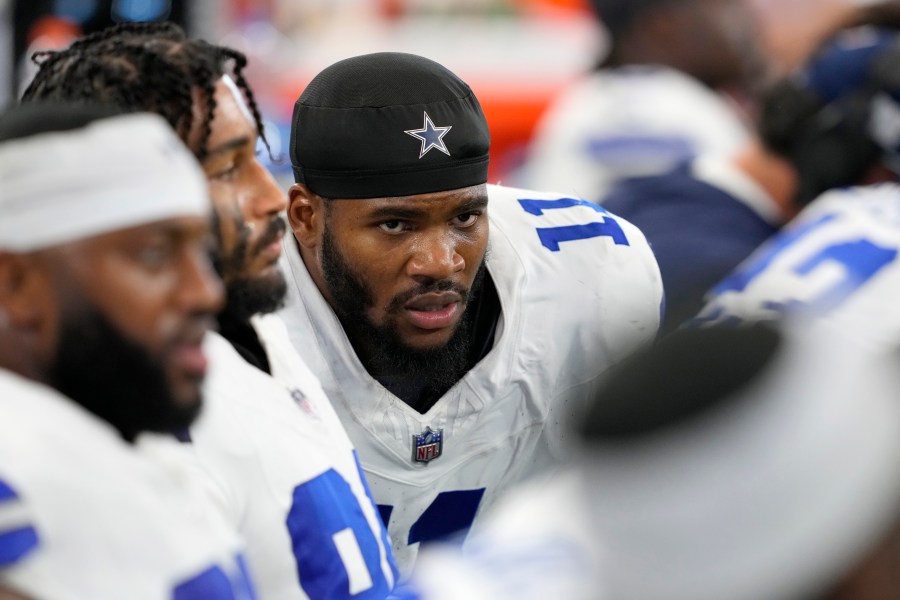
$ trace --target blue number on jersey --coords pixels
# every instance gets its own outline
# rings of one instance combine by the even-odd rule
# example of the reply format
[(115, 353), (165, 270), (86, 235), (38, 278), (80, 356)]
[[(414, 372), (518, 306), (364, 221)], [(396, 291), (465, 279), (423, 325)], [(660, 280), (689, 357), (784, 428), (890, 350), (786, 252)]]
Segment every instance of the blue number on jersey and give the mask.
[[(0, 567), (8, 566), (18, 561), (38, 547), (39, 539), (35, 528), (29, 525), (18, 525), (9, 529), (0, 529)], [(18, 496), (12, 488), (2, 480), (0, 480), (0, 508), (18, 501)]]
[[(542, 245), (552, 251), (559, 251), (561, 242), (593, 238), (603, 236), (611, 237), (615, 245), (629, 245), (627, 238), (618, 223), (612, 217), (586, 224), (541, 228), (537, 228), (537, 232)], [(543, 216), (545, 210), (570, 208), (576, 206), (584, 206), (590, 208), (597, 213), (609, 215), (608, 211), (596, 204), (581, 199), (569, 198), (557, 199), (519, 199), (518, 201), (524, 210), (530, 214), (538, 216)]]
[[(386, 597), (396, 579), (396, 569), (385, 534), (380, 545), (349, 484), (336, 470), (330, 469), (315, 478), (298, 485), (293, 491), (293, 502), (287, 520), (301, 587), (312, 600), (371, 599)], [(382, 547), (386, 555), (386, 559), (394, 574), (394, 581), (389, 581), (382, 568)]]
[(221, 567), (217, 566), (210, 567), (199, 575), (178, 585), (173, 592), (172, 600), (255, 600), (256, 596), (242, 555), (236, 558), (237, 572), (235, 578), (230, 578)]
[[(828, 311), (838, 306), (878, 272), (896, 258), (898, 250), (879, 246), (866, 239), (856, 239), (848, 241), (837, 242), (818, 249), (813, 255), (793, 266), (790, 271), (801, 277), (808, 276), (824, 263), (841, 264), (843, 277), (815, 298), (803, 303), (794, 299), (779, 303), (769, 301), (765, 307), (785, 312), (806, 304), (820, 311)], [(758, 276), (766, 270), (777, 257), (816, 229), (834, 220), (838, 215), (828, 214), (777, 237), (767, 250), (721, 282), (712, 292), (714, 297), (728, 292), (742, 292)]]
[[(480, 503), (486, 488), (481, 489), (442, 492), (437, 496), (411, 527), (408, 536), (407, 543), (410, 544), (440, 540), (455, 534), (465, 534), (472, 525)], [(388, 523), (394, 507), (390, 505), (378, 505), (378, 509), (384, 523)]]

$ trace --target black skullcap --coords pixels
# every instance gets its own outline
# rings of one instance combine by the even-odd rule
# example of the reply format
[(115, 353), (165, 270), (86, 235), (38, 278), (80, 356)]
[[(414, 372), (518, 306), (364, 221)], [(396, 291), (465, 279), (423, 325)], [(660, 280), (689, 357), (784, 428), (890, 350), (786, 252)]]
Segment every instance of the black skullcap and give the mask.
[(858, 184), (875, 165), (883, 164), (900, 176), (900, 133), (893, 124), (900, 104), (900, 35), (892, 28), (857, 27), (844, 30), (822, 43), (807, 63), (763, 93), (758, 128), (762, 140), (767, 147), (789, 160), (799, 176), (794, 202), (804, 206), (828, 189)]
[(625, 442), (647, 436), (698, 417), (736, 397), (737, 392), (759, 378), (774, 361), (783, 336), (772, 326), (765, 322), (736, 328), (720, 325), (696, 329), (680, 329), (662, 338), (653, 345), (635, 353), (611, 372), (580, 425), (580, 433), (587, 441), (604, 443)]
[(486, 119), (478, 101), (467, 84), (442, 65), (420, 56), (402, 53), (374, 53), (340, 61), (320, 72), (310, 83), (295, 104), (291, 131), (290, 154), (296, 183), (305, 183), (314, 193), (327, 198), (368, 198), (412, 195), (456, 189), (486, 183), (490, 141)]

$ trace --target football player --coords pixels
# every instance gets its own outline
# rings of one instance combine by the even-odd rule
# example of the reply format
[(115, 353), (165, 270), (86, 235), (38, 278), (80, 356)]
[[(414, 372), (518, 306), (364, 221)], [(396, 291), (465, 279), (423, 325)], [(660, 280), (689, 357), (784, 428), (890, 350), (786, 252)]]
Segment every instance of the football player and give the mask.
[(405, 597), (428, 600), (565, 598), (571, 600), (783, 600), (812, 599), (851, 600), (900, 598), (900, 573), (895, 566), (900, 539), (900, 481), (894, 476), (900, 466), (900, 412), (896, 358), (872, 355), (832, 329), (776, 331), (760, 327), (677, 330), (648, 351), (637, 354), (607, 379), (596, 402), (578, 427), (584, 443), (564, 475), (529, 483), (507, 497), (464, 551), (449, 546), (424, 548), (413, 580), (420, 590)]
[(632, 179), (621, 183), (603, 200), (603, 206), (632, 220), (650, 240), (660, 264), (667, 296), (666, 332), (695, 316), (703, 306), (704, 295), (792, 218), (804, 206), (826, 190), (895, 178), (884, 160), (898, 144), (896, 70), (900, 64), (896, 29), (858, 27), (845, 30), (826, 41), (806, 64), (767, 91), (756, 138), (731, 158), (704, 156), (661, 176)]
[(383, 598), (393, 586), (397, 575), (386, 534), (368, 490), (350, 441), (316, 380), (287, 340), (283, 325), (271, 312), (282, 302), (286, 281), (277, 265), (285, 225), (281, 214), (287, 199), (254, 154), (263, 129), (252, 93), (242, 75), (246, 57), (234, 50), (189, 38), (172, 24), (125, 24), (82, 39), (66, 50), (40, 55), (40, 69), (23, 99), (107, 100), (132, 110), (150, 110), (163, 114), (202, 162), (217, 215), (218, 249), (214, 260), (226, 286), (227, 304), (217, 317), (221, 332), (207, 337), (211, 368), (205, 387), (206, 409), (197, 423), (179, 437), (191, 444), (216, 501), (247, 541), (247, 558), (263, 597), (289, 599)]
[(617, 181), (630, 177), (662, 173), (698, 154), (735, 152), (750, 136), (748, 106), (753, 103), (768, 66), (761, 47), (759, 28), (747, 0), (590, 0), (606, 35), (605, 53), (594, 70), (580, 78), (554, 98), (538, 123), (523, 174), (529, 188), (579, 194), (596, 202)]
[(641, 233), (630, 224), (581, 199), (486, 185), (490, 135), (485, 117), (469, 86), (446, 68), (421, 56), (399, 53), (375, 53), (339, 61), (318, 74), (295, 103), (290, 151), (296, 182), (290, 191), (289, 221), (296, 240), (286, 240), (287, 305), (280, 311), (294, 344), (320, 380), (355, 444), (403, 570), (413, 563), (418, 544), (469, 528), (508, 486), (565, 457), (564, 425), (581, 400), (590, 396), (605, 370), (630, 350), (655, 338), (659, 320), (661, 285), (657, 264)]
[(171, 439), (135, 445), (138, 434), (189, 426), (199, 410), (206, 360), (201, 344), (224, 297), (208, 256), (210, 203), (202, 170), (165, 121), (153, 114), (113, 116), (106, 109), (50, 105), (19, 107), (0, 118), (0, 320), (0, 552), (0, 598), (185, 599), (250, 599), (255, 597), (241, 558), (237, 533), (218, 515), (177, 457), (181, 448)]
[[(900, 272), (896, 258), (900, 244), (900, 186), (891, 180), (876, 184), (831, 190), (809, 204), (791, 222), (712, 289), (706, 305), (694, 323), (753, 321), (797, 314), (807, 318), (842, 322), (845, 329), (859, 339), (881, 348), (893, 347), (900, 333), (900, 321), (895, 315), (894, 296)], [(899, 37), (894, 30), (853, 31), (844, 34), (822, 55), (820, 62), (830, 64), (842, 56), (862, 55), (858, 77), (871, 82), (872, 91), (858, 96), (857, 101), (865, 110), (865, 135), (873, 140), (869, 154), (874, 165), (864, 177), (870, 181), (900, 179), (900, 138), (897, 127), (900, 102), (900, 88), (894, 82), (892, 73), (900, 66)], [(797, 79), (794, 85), (800, 87), (832, 76), (835, 84), (849, 79), (853, 71), (844, 71), (841, 76), (827, 75), (818, 69), (805, 79)], [(826, 155), (821, 156), (835, 169), (848, 162)]]
[(707, 304), (692, 324), (701, 325), (720, 322), (732, 324), (781, 318), (787, 316), (805, 319), (821, 319), (842, 324), (848, 333), (876, 348), (891, 349), (900, 337), (900, 319), (896, 316), (895, 295), (900, 275), (897, 258), (900, 247), (900, 186), (892, 182), (877, 185), (847, 188), (828, 192), (811, 204), (778, 234), (761, 247), (736, 270), (712, 289)]

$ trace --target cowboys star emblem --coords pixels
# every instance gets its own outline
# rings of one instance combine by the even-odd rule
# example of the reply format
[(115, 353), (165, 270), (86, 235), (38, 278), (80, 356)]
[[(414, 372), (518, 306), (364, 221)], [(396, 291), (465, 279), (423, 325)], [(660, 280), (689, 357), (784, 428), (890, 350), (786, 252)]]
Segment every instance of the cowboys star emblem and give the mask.
[(420, 129), (406, 130), (403, 132), (422, 141), (419, 157), (420, 159), (433, 148), (449, 156), (451, 156), (442, 138), (451, 130), (452, 126), (436, 127), (427, 113), (425, 111), (423, 127)]

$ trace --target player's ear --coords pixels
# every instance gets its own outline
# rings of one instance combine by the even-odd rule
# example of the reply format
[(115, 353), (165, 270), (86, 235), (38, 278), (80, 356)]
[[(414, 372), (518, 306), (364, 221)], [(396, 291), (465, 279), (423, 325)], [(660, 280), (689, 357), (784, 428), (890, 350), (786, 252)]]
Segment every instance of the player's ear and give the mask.
[(301, 245), (311, 248), (317, 245), (320, 230), (324, 225), (325, 217), (323, 199), (312, 191), (304, 184), (293, 184), (288, 191), (289, 200), (287, 214), (289, 224), (296, 238)]
[(33, 328), (41, 322), (42, 318), (41, 312), (46, 303), (41, 300), (47, 296), (41, 270), (35, 267), (32, 255), (0, 252), (0, 326), (20, 329)]

